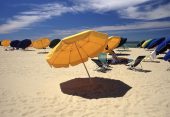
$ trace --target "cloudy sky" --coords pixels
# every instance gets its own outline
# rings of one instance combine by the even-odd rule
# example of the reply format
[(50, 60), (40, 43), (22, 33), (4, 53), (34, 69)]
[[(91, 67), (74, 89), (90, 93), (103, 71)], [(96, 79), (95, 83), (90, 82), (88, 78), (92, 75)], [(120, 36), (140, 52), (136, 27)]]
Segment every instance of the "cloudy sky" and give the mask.
[(167, 37), (170, 36), (170, 0), (2, 0), (0, 6), (0, 39), (10, 39), (12, 40), (17, 39), (21, 40), (26, 38), (35, 39), (42, 37), (48, 37), (51, 39), (58, 38), (62, 38), (75, 33), (85, 30), (90, 29), (107, 33), (111, 36), (119, 36), (126, 37), (130, 40), (139, 40), (151, 38), (158, 38), (163, 36)]

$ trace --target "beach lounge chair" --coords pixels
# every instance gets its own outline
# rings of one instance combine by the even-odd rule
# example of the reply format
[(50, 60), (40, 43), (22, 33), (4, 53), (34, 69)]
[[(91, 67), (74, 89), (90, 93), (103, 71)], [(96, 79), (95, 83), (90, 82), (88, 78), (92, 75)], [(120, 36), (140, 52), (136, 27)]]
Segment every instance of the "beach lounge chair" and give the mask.
[(136, 70), (136, 66), (138, 66), (140, 64), (142, 70), (143, 68), (141, 64), (141, 61), (147, 56), (139, 56), (136, 58), (137, 59), (132, 62), (126, 65), (130, 66), (128, 68), (128, 69), (133, 70), (137, 71)]
[(151, 52), (150, 55), (149, 55), (144, 58), (144, 62), (146, 62), (149, 61), (147, 62), (151, 61), (151, 62), (155, 60), (156, 58), (156, 51), (155, 50)]
[(107, 59), (107, 54), (105, 53), (100, 53), (98, 56), (98, 60), (96, 59), (91, 59), (92, 61), (96, 63), (98, 67), (95, 69), (97, 71), (106, 72), (106, 71), (111, 69), (109, 69), (110, 65), (109, 67)]

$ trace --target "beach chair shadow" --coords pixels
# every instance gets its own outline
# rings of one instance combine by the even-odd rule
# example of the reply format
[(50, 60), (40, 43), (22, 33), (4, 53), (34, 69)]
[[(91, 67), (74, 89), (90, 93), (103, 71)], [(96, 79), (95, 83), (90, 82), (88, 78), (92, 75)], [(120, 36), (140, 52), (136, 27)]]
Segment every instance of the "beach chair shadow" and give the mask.
[(116, 56), (129, 56), (130, 54), (121, 53), (117, 53)]
[[(131, 63), (127, 64), (129, 67), (128, 68), (129, 70), (140, 71), (144, 71), (142, 65), (141, 64), (142, 60), (147, 56), (139, 56), (135, 59), (137, 60), (135, 60)], [(136, 68), (140, 63), (141, 69), (138, 69)]]
[(160, 63), (160, 61), (154, 61), (156, 60), (152, 61), (154, 60), (150, 60), (148, 61), (141, 61), (144, 62), (149, 62), (156, 63)]
[(112, 60), (108, 60), (108, 64), (113, 65), (117, 65), (124, 64), (125, 65), (129, 63), (129, 59), (122, 57), (117, 57), (118, 61), (116, 63), (112, 63)]
[(90, 78), (92, 79), (86, 78), (77, 78), (61, 83), (60, 86), (62, 92), (69, 95), (78, 96), (88, 99), (92, 99), (107, 98), (111, 98), (122, 97), (133, 87), (131, 87), (123, 82), (119, 80), (110, 79), (104, 78), (94, 77), (96, 78)]

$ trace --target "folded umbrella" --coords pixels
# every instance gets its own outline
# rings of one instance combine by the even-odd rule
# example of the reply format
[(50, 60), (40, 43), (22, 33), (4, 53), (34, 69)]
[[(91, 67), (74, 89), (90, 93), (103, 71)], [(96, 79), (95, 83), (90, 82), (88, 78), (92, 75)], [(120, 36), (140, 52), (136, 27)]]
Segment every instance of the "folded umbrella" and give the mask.
[(166, 61), (170, 60), (170, 49), (166, 55), (165, 55), (163, 59)]
[(155, 50), (157, 55), (164, 52), (168, 49), (170, 48), (170, 37), (168, 38), (167, 38), (161, 43), (157, 46), (156, 50)]
[(25, 39), (21, 41), (20, 42), (17, 47), (20, 48), (24, 49), (30, 46), (32, 42), (31, 41), (30, 39)]
[(148, 44), (147, 49), (150, 49), (155, 47), (161, 43), (165, 40), (165, 37), (161, 37), (163, 38), (159, 38), (152, 40), (154, 41), (150, 41), (152, 42)]
[(1, 43), (2, 46), (6, 47), (10, 46), (10, 42), (12, 41), (5, 39), (7, 40), (2, 40)]
[(142, 47), (142, 44), (146, 41), (144, 40), (140, 42), (137, 44), (137, 47)]
[(60, 41), (60, 39), (55, 39), (51, 41), (49, 46), (50, 48), (54, 48)]
[(17, 48), (20, 42), (19, 40), (12, 40), (10, 44), (11, 47), (16, 48)]

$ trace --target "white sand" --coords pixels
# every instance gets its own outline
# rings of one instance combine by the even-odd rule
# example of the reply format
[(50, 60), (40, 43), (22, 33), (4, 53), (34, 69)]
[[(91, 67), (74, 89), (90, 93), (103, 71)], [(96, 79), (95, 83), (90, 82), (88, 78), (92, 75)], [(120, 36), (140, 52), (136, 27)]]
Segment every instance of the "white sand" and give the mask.
[[(123, 65), (112, 65), (112, 70), (105, 73), (101, 73), (93, 70), (96, 68), (96, 64), (89, 59), (89, 60), (86, 64), (92, 77), (103, 77), (105, 78), (119, 80), (132, 87), (124, 96), (115, 98), (113, 97), (108, 98), (90, 99), (85, 98), (77, 96), (68, 95), (63, 93), (60, 88), (60, 83), (76, 78), (80, 77), (81, 78), (88, 77), (82, 64), (73, 67), (56, 69), (54, 68), (50, 68), (45, 59), (45, 54), (36, 54), (44, 50), (28, 51), (4, 51), (2, 47), (0, 47), (0, 117), (68, 117), (166, 117), (170, 116), (170, 71), (165, 71), (170, 65), (168, 62), (159, 59), (155, 59), (161, 63), (146, 62), (142, 62), (144, 70), (151, 70), (151, 72), (142, 72), (127, 70), (127, 66)], [(146, 51), (143, 49), (131, 49), (130, 48), (131, 52), (123, 52), (121, 53), (132, 54), (129, 56), (122, 56), (129, 58), (135, 58), (139, 55), (148, 55), (150, 51)]]

